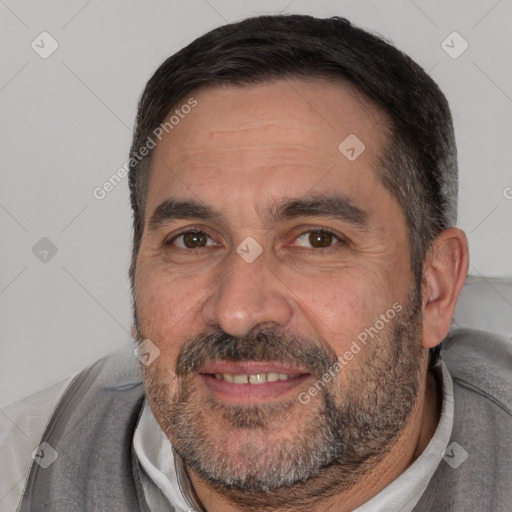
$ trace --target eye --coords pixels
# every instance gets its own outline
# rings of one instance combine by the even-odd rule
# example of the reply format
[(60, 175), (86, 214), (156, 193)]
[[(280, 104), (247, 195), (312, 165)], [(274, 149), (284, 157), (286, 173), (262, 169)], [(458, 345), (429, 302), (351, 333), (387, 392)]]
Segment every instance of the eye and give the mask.
[(332, 247), (334, 241), (343, 242), (341, 238), (329, 230), (323, 229), (313, 229), (315, 230), (310, 230), (303, 233), (295, 239), (300, 243), (297, 244), (303, 247), (309, 247), (315, 249), (319, 249)]
[(166, 242), (165, 245), (174, 245), (181, 249), (196, 249), (204, 247), (208, 245), (215, 245), (213, 240), (211, 244), (207, 243), (210, 238), (207, 234), (201, 231), (197, 230), (191, 230), (179, 234), (175, 236)]

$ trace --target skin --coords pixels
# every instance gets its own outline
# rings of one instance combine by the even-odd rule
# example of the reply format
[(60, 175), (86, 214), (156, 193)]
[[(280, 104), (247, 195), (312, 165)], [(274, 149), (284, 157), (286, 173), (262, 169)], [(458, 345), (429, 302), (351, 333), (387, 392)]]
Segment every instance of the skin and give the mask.
[[(144, 372), (145, 383), (164, 381), (170, 397), (179, 388), (175, 367), (181, 348), (193, 337), (220, 329), (229, 335), (243, 337), (255, 328), (274, 328), (315, 340), (328, 351), (342, 357), (356, 338), (396, 302), (407, 306), (413, 281), (405, 218), (401, 208), (375, 174), (376, 159), (387, 143), (387, 116), (345, 84), (288, 79), (249, 87), (206, 88), (193, 93), (199, 105), (157, 144), (147, 196), (144, 233), (138, 256), (135, 286), (139, 338), (148, 338), (160, 349), (160, 355)], [(435, 379), (427, 370), (428, 350), (445, 338), (468, 267), (467, 239), (461, 230), (454, 228), (441, 232), (425, 259), (421, 301), (421, 325), (413, 342), (419, 347), (418, 393), (405, 426), (383, 456), (366, 467), (364, 476), (354, 474), (354, 481), (326, 499), (308, 502), (307, 509), (315, 512), (348, 511), (360, 506), (394, 480), (422, 453), (435, 431), (439, 419), (440, 401)], [(325, 194), (335, 192), (343, 193), (368, 214), (368, 229), (361, 230), (347, 222), (327, 217), (300, 217), (273, 224), (267, 216), (274, 202), (287, 198), (300, 198), (312, 193)], [(208, 437), (223, 446), (234, 446), (228, 460), (234, 465), (243, 463), (236, 448), (248, 440), (262, 445), (296, 437), (305, 421), (314, 418), (318, 400), (307, 406), (294, 401), (285, 422), (278, 419), (266, 435), (234, 429), (212, 409)], [(200, 200), (223, 214), (215, 219), (177, 219), (151, 231), (147, 222), (158, 205), (169, 198)], [(194, 471), (189, 471), (193, 487), (208, 512), (248, 510), (231, 495), (211, 485)], [(352, 382), (371, 359), (365, 350), (336, 376), (336, 396), (343, 400), (343, 385)], [(166, 243), (185, 229), (201, 230), (209, 236), (208, 246), (193, 250)], [(349, 134), (356, 134), (367, 148), (355, 161), (349, 161), (337, 148)], [(305, 231), (330, 228), (344, 243), (333, 238), (331, 246), (314, 251)], [(259, 243), (263, 253), (249, 264), (234, 251), (248, 235)], [(195, 376), (193, 401), (223, 403)], [(148, 399), (161, 428), (168, 433), (166, 420), (148, 390)], [(292, 393), (307, 391), (315, 380), (313, 376)], [(303, 486), (304, 492), (314, 493), (315, 480)]]

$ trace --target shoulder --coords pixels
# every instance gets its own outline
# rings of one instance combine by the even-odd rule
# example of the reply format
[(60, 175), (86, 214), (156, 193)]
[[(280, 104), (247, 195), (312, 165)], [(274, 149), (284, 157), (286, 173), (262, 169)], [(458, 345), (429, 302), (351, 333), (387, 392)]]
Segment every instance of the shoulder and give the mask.
[(448, 446), (450, 457), (459, 455), (456, 466), (450, 466), (446, 457), (442, 463), (444, 467), (440, 474), (440, 488), (444, 497), (466, 505), (459, 510), (506, 510), (512, 499), (512, 341), (502, 335), (465, 328), (456, 330), (450, 334), (441, 353), (453, 380), (454, 413), (452, 435)]
[(461, 328), (451, 331), (442, 344), (441, 355), (453, 382), (453, 393), (454, 411), (451, 436), (434, 475), (416, 507), (415, 512), (437, 510), (456, 512), (476, 510), (506, 511), (512, 501), (512, 473), (511, 469), (512, 449), (512, 341), (504, 336), (474, 329)]
[(7, 510), (15, 510), (23, 489), (25, 479), (32, 462), (32, 453), (37, 447), (40, 439), (54, 409), (67, 388), (76, 375), (73, 375), (61, 382), (32, 394), (25, 398), (3, 407), (0, 412), (0, 459), (2, 463), (0, 467), (0, 481), (4, 488), (2, 494), (2, 506)]
[(486, 331), (464, 328), (460, 328), (452, 330), (442, 344), (441, 356), (447, 367), (455, 383), (472, 390), (474, 394), (479, 394), (482, 399), (490, 400), (498, 405), (512, 417), (512, 341), (504, 336)]
[(122, 349), (112, 353), (59, 383), (30, 395), (23, 399), (4, 407), (0, 411), (0, 469), (1, 495), (2, 499), (0, 509), (15, 510), (25, 486), (25, 482), (33, 462), (32, 454), (37, 448), (44, 434), (53, 423), (66, 420), (60, 413), (57, 421), (54, 412), (64, 410), (82, 402), (90, 408), (102, 406), (98, 400), (102, 392), (113, 393), (140, 387), (141, 377), (137, 362), (133, 352), (133, 344), (128, 344)]

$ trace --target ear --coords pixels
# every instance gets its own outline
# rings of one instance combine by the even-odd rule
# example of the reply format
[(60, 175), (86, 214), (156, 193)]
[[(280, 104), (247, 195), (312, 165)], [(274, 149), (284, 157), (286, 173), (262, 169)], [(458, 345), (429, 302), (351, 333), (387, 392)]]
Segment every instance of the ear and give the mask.
[(469, 263), (468, 242), (465, 233), (458, 228), (450, 228), (441, 232), (433, 242), (432, 246), (428, 253), (423, 266), (422, 301), (423, 323), (422, 328), (423, 344), (424, 348), (432, 348), (439, 344), (448, 334), (454, 313), (457, 300), (466, 278)]

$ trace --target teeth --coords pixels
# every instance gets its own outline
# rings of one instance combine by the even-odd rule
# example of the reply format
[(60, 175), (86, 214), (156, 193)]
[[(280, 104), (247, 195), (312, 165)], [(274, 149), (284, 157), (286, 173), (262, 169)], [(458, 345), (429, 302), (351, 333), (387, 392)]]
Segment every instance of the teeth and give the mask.
[(266, 382), (266, 375), (264, 374), (257, 374), (255, 375), (250, 375), (249, 378), (249, 383), (253, 384), (257, 384)]
[(290, 375), (281, 373), (271, 372), (268, 373), (263, 373), (250, 375), (238, 374), (215, 374), (215, 378), (218, 380), (222, 380), (233, 383), (238, 384), (261, 384), (267, 382), (274, 382), (279, 380), (282, 381), (295, 378), (300, 375)]

